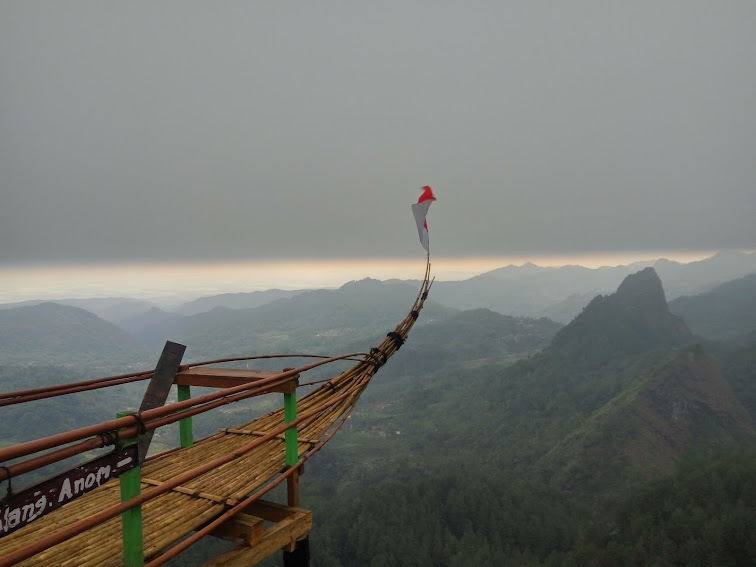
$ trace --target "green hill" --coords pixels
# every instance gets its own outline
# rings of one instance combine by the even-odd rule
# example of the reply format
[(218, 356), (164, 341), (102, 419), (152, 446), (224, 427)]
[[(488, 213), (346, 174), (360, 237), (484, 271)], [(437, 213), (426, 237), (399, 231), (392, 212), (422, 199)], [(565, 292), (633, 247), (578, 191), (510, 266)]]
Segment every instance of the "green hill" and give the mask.
[(51, 302), (36, 305), (0, 310), (0, 365), (46, 365), (87, 367), (90, 372), (107, 369), (145, 367), (152, 354), (130, 335), (118, 327), (83, 309)]
[[(383, 283), (376, 280), (367, 279), (349, 283), (336, 290), (317, 290), (303, 292), (289, 298), (283, 298), (255, 308), (245, 309), (232, 309), (217, 307), (209, 312), (169, 320), (166, 324), (153, 326), (148, 333), (137, 336), (156, 347), (167, 339), (187, 345), (187, 359), (201, 359), (239, 355), (308, 352), (320, 354), (337, 354), (353, 350), (362, 351), (395, 327), (417, 295), (417, 289), (407, 284), (395, 283)], [(449, 316), (456, 311), (429, 300), (426, 304), (419, 325)]]
[(547, 345), (562, 325), (549, 320), (507, 316), (485, 309), (475, 309), (454, 314), (446, 318), (435, 320), (414, 329), (402, 351), (397, 354), (397, 359), (413, 373), (436, 370), (449, 365), (463, 364), (472, 369), (478, 364), (489, 364), (494, 361), (510, 362), (539, 351)]
[(595, 297), (582, 312), (555, 337), (549, 348), (551, 354), (561, 353), (569, 358), (580, 359), (592, 364), (599, 364), (613, 358), (684, 344), (692, 338), (684, 323), (670, 313), (661, 281), (652, 267), (626, 277), (613, 295)]
[(539, 461), (538, 466), (549, 473), (551, 480), (571, 492), (619, 493), (623, 494), (649, 480), (675, 472), (686, 458), (707, 456), (739, 447), (743, 441), (753, 437), (754, 432), (750, 418), (744, 409), (735, 399), (728, 384), (712, 359), (703, 353), (699, 345), (693, 345), (672, 354), (637, 377), (622, 391), (592, 413)]
[(740, 340), (756, 330), (756, 273), (722, 284), (708, 292), (693, 296), (679, 297), (670, 303), (670, 310), (685, 321), (691, 330), (698, 335), (711, 340)]
[[(495, 356), (478, 360), (474, 366), (443, 351), (446, 346), (455, 353), (452, 343), (443, 343), (438, 353), (438, 365), (405, 377), (401, 382), (377, 380), (365, 394), (351, 421), (351, 430), (333, 442), (354, 465), (354, 475), (367, 477), (400, 462), (412, 470), (443, 467), (453, 454), (454, 467), (473, 470), (493, 466), (503, 475), (529, 475), (593, 502), (606, 513), (624, 496), (647, 480), (672, 471), (687, 458), (753, 442), (751, 418), (733, 396), (729, 384), (700, 346), (685, 346), (693, 339), (684, 324), (669, 313), (659, 277), (651, 269), (629, 276), (613, 295), (598, 297), (570, 324), (559, 331), (544, 351), (510, 365)], [(456, 328), (451, 318), (447, 331), (459, 341), (466, 337), (464, 326)], [(428, 341), (432, 325), (415, 330), (414, 342)], [(345, 482), (360, 482), (347, 472)], [(477, 343), (478, 335), (470, 335), (472, 345)], [(482, 314), (467, 311), (467, 318)]]

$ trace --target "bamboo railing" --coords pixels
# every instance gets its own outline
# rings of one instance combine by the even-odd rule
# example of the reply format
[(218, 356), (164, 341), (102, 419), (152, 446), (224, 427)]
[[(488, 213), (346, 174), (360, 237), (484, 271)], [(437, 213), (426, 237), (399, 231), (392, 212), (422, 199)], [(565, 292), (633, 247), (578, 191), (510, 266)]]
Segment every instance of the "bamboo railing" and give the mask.
[[(288, 371), (254, 385), (240, 386), (141, 413), (138, 425), (129, 416), (80, 430), (72, 437), (58, 436), (0, 450), (0, 463), (39, 451), (53, 449), (48, 455), (75, 454), (70, 446), (87, 450), (98, 445), (105, 432), (117, 431), (120, 438), (136, 436), (141, 428), (150, 430), (232, 402), (260, 394), (294, 375), (337, 360), (358, 359), (353, 366), (296, 401), (296, 419), (287, 422), (281, 409), (232, 428), (227, 428), (188, 447), (163, 453), (147, 460), (141, 468), (141, 492), (121, 502), (118, 482), (114, 479), (23, 527), (0, 538), (0, 565), (100, 567), (124, 565), (120, 515), (125, 511), (141, 505), (143, 514), (143, 558), (149, 567), (161, 565), (247, 508), (277, 485), (297, 474), (301, 464), (321, 448), (344, 423), (375, 373), (400, 348), (417, 318), (432, 285), (429, 260), (420, 291), (408, 314), (382, 342), (368, 353), (354, 353), (322, 360)], [(46, 464), (45, 457), (34, 457), (24, 462), (0, 468), (0, 480)], [(287, 466), (285, 454), (285, 431), (297, 427), (297, 464)], [(77, 441), (64, 449), (58, 445)], [(13, 395), (5, 399), (19, 399), (24, 396)], [(125, 378), (117, 377), (116, 384)]]

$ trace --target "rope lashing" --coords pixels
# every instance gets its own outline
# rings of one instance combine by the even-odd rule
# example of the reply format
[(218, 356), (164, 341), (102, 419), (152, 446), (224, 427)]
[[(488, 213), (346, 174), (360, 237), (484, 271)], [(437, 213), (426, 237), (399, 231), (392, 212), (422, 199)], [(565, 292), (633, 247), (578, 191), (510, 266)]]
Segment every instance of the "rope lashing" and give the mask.
[(102, 440), (103, 446), (116, 445), (120, 439), (120, 435), (118, 431), (114, 430), (115, 431), (109, 431), (96, 435)]
[(396, 346), (396, 349), (399, 350), (404, 343), (404, 339), (402, 337), (398, 332), (394, 331), (387, 333), (387, 337), (391, 338), (394, 342)]
[(138, 435), (143, 435), (146, 433), (147, 429), (140, 412), (135, 412), (130, 415), (136, 420), (138, 427)]
[[(385, 352), (373, 346), (370, 351), (369, 355), (372, 360), (371, 361), (376, 367), (376, 369), (380, 368), (386, 363), (388, 358)], [(378, 356), (376, 355), (380, 355), (380, 359)]]

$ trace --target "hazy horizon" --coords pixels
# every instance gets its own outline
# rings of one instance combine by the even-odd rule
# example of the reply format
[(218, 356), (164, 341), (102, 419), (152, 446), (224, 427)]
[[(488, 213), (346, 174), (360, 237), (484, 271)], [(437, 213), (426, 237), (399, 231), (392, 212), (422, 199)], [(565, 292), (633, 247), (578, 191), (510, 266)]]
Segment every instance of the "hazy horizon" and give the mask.
[[(76, 299), (119, 297), (150, 300), (165, 304), (178, 303), (204, 296), (226, 293), (261, 291), (272, 289), (286, 290), (336, 288), (350, 281), (370, 278), (382, 280), (399, 279), (421, 280), (426, 258), (415, 258), (384, 258), (327, 260), (210, 262), (75, 263), (0, 264), (0, 303), (13, 303), (30, 300)], [(647, 263), (663, 258), (683, 263), (687, 263), (710, 257), (717, 251), (680, 252), (679, 251), (566, 255), (463, 257), (431, 257), (432, 275), (439, 281), (457, 281), (510, 265), (520, 266), (529, 263), (544, 267), (575, 265), (591, 268)]]

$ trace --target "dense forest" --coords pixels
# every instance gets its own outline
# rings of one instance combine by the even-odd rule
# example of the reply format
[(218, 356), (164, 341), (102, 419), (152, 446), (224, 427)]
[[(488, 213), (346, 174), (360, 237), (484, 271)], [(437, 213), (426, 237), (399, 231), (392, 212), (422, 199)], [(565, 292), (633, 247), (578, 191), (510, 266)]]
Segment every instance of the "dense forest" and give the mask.
[(593, 522), (585, 503), (547, 485), (503, 477), (496, 471), (459, 475), (439, 473), (403, 482), (392, 478), (354, 493), (333, 495), (315, 507), (318, 520), (312, 536), (313, 555), (319, 567), (356, 565), (499, 566), (605, 566), (609, 565), (752, 566), (756, 544), (756, 451), (723, 454), (712, 460), (684, 466), (680, 472), (648, 483), (620, 504), (614, 517), (608, 522)]

